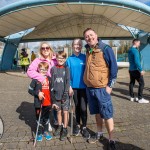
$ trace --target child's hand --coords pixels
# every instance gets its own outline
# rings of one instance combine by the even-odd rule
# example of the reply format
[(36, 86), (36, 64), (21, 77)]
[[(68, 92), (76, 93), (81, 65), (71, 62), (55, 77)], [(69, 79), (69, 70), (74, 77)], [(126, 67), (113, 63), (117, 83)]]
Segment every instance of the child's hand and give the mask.
[(45, 97), (44, 98), (44, 93), (43, 92), (39, 92), (38, 96), (39, 98), (39, 100), (43, 100)]
[(53, 103), (52, 108), (57, 109), (59, 109), (59, 105), (58, 107), (55, 103), (54, 105)]

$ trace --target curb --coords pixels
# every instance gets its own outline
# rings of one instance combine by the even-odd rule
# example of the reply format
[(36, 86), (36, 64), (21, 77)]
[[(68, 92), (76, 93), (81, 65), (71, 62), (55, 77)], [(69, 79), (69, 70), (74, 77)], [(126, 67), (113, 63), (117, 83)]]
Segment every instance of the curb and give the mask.
[(28, 78), (27, 74), (23, 74), (20, 72), (5, 72), (6, 74), (16, 76), (21, 77)]

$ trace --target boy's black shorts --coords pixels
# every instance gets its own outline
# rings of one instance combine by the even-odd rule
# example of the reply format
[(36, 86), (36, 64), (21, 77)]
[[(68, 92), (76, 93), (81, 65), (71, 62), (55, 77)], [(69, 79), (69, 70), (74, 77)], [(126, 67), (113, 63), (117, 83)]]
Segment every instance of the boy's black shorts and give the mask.
[(62, 111), (69, 111), (70, 105), (70, 100), (68, 99), (64, 101), (60, 100), (58, 100), (54, 103), (59, 107), (56, 111), (64, 110)]

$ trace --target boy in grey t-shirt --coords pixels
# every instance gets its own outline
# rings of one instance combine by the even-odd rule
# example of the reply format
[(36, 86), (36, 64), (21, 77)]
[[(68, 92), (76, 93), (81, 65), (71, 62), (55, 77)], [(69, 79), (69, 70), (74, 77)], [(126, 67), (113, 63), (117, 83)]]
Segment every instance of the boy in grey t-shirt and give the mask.
[[(54, 134), (54, 136), (60, 136), (60, 140), (65, 140), (67, 136), (68, 116), (68, 112), (70, 104), (69, 97), (70, 78), (70, 73), (69, 68), (65, 66), (66, 57), (67, 57), (66, 53), (63, 51), (59, 51), (56, 56), (57, 61), (57, 65), (52, 68), (51, 71), (52, 78), (51, 87), (51, 94), (53, 103), (52, 107), (57, 110), (58, 123), (58, 127)], [(63, 130), (62, 127), (62, 120), (64, 120), (63, 125), (64, 123)], [(63, 117), (65, 118), (62, 118), (62, 114), (63, 112)]]

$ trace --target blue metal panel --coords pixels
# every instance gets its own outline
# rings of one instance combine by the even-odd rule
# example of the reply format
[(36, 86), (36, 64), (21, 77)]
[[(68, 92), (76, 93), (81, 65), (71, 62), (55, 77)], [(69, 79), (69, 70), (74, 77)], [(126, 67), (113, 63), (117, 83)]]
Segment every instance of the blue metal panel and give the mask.
[(5, 45), (2, 57), (1, 66), (1, 68), (0, 69), (4, 71), (4, 70), (8, 70), (12, 69), (12, 65), (14, 60), (14, 56), (15, 54), (20, 41), (20, 37), (19, 39), (15, 39), (7, 41)]
[(3, 42), (7, 41), (5, 40), (4, 37), (0, 37), (0, 41)]
[(142, 62), (142, 66), (143, 70), (148, 71), (150, 71), (150, 44), (142, 44), (140, 48), (141, 52)]

